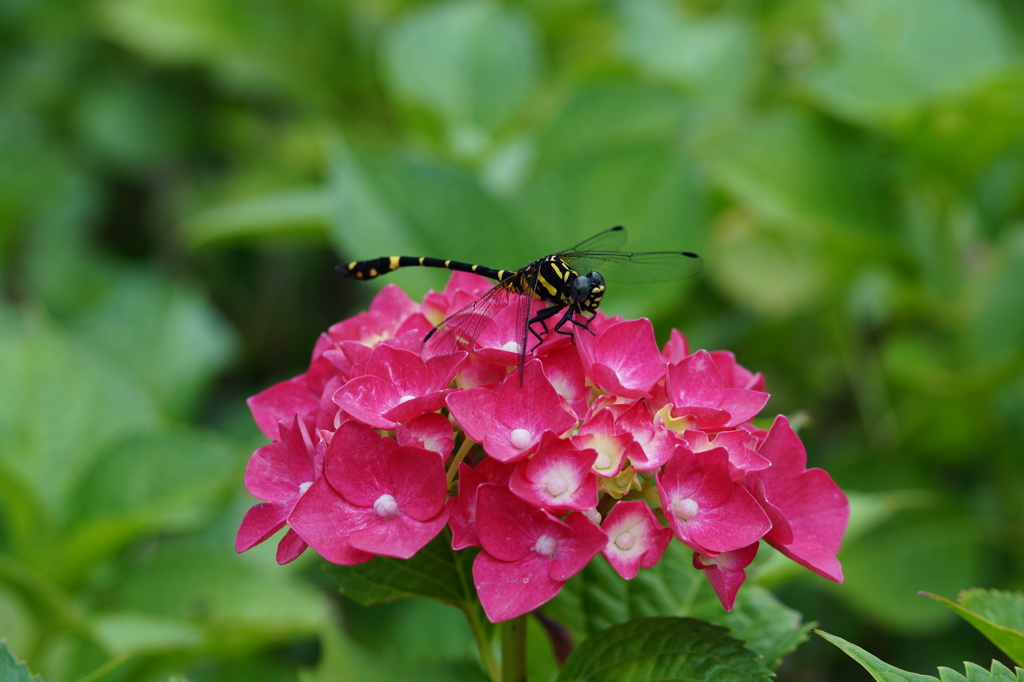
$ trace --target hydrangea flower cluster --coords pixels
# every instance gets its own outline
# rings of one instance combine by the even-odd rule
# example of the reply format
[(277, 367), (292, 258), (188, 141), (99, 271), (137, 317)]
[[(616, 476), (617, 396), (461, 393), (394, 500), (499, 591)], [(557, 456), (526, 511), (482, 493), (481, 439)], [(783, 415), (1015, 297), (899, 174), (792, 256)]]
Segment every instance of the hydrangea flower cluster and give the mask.
[(309, 546), (332, 563), (353, 566), (379, 556), (409, 558), (449, 526), (454, 550), (480, 547), (472, 569), (478, 596), (489, 619), (495, 623), (526, 613), (553, 598), (567, 581), (600, 553), (625, 580), (656, 564), (673, 538), (693, 549), (693, 566), (704, 572), (725, 608), (730, 609), (762, 540), (804, 567), (838, 583), (843, 577), (836, 556), (848, 518), (847, 498), (824, 470), (806, 468), (806, 451), (785, 416), (778, 416), (767, 431), (750, 423), (767, 403), (763, 377), (740, 366), (730, 352), (690, 351), (678, 330), (660, 350), (649, 319), (625, 320), (597, 314), (588, 333), (548, 334), (519, 373), (515, 293), (475, 341), (471, 351), (433, 357), (423, 352), (422, 338), (437, 323), (484, 293), (493, 283), (474, 275), (455, 272), (443, 292), (430, 292), (419, 305), (392, 284), (383, 288), (367, 312), (334, 325), (318, 339), (308, 371), (251, 397), (248, 404), (260, 429), (272, 442), (255, 451), (246, 469), (245, 486), (260, 502), (248, 511), (237, 534), (236, 549), (243, 552), (288, 527), (276, 550), (279, 563), (291, 562)]

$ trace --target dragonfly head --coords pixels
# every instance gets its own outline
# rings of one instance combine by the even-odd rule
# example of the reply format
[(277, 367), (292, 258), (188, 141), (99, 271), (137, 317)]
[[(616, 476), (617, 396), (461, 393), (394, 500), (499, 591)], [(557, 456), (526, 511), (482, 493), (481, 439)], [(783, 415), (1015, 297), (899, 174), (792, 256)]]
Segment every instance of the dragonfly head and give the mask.
[(571, 296), (582, 312), (593, 312), (597, 310), (606, 288), (605, 281), (600, 273), (594, 271), (586, 275), (578, 275), (571, 284)]

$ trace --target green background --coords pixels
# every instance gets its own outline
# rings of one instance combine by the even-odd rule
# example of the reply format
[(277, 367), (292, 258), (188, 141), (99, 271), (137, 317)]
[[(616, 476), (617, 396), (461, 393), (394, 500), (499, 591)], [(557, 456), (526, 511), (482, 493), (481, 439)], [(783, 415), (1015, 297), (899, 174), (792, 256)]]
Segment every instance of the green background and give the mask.
[[(6, 0), (0, 6), (0, 634), (48, 680), (71, 680), (110, 663), (109, 679), (280, 680), (369, 678), (381, 660), (450, 678), (479, 679), (465, 625), (452, 609), (411, 602), (366, 609), (340, 599), (315, 556), (278, 568), (270, 545), (236, 557), (232, 535), (251, 500), (241, 487), (245, 460), (262, 441), (245, 409), (245, 397), (304, 369), (318, 332), (366, 307), (376, 287), (340, 279), (335, 262), (393, 254), (432, 255), (511, 269), (616, 224), (628, 226), (631, 250), (687, 249), (703, 255), (706, 272), (686, 283), (609, 289), (605, 312), (653, 318), (660, 340), (679, 327), (695, 348), (731, 349), (743, 365), (765, 374), (772, 398), (763, 416), (797, 415), (812, 465), (828, 469), (855, 501), (851, 530), (840, 556), (848, 582), (838, 587), (803, 571), (765, 564), (758, 580), (807, 619), (903, 668), (925, 673), (969, 659), (985, 664), (997, 652), (918, 590), (947, 595), (975, 585), (1018, 590), (1024, 581), (1024, 418), (1024, 5), (1014, 0), (567, 1), (414, 3), (397, 0), (108, 0), (94, 3)], [(781, 679), (865, 679), (854, 663), (818, 639), (787, 656)], [(409, 270), (391, 277), (415, 298), (444, 283), (444, 274)]]

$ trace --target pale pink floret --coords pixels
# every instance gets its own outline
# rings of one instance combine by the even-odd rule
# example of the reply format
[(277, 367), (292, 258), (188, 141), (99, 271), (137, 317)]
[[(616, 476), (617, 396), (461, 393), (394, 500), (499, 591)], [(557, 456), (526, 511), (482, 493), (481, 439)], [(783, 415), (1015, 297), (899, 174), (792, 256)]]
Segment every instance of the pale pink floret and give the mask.
[(653, 327), (647, 318), (633, 320), (602, 326), (595, 336), (584, 333), (576, 335), (578, 349), (587, 375), (596, 387), (623, 398), (639, 398), (648, 396), (651, 389), (664, 375), (664, 368), (654, 335)]
[(481, 443), (489, 456), (504, 462), (517, 461), (532, 453), (546, 430), (561, 435), (576, 425), (576, 418), (545, 377), (539, 360), (533, 360), (525, 365), (521, 382), (517, 373), (511, 373), (497, 391), (484, 388), (475, 388), (457, 391), (448, 396), (447, 404), (457, 424), (474, 440)]
[(759, 543), (754, 543), (746, 547), (727, 552), (723, 552), (714, 557), (703, 555), (699, 553), (694, 554), (693, 563), (694, 567), (703, 571), (711, 584), (726, 611), (732, 611), (736, 596), (746, 577), (745, 569), (753, 560), (759, 548)]
[(842, 568), (836, 557), (849, 517), (849, 505), (846, 497), (827, 472), (818, 468), (806, 469), (806, 450), (785, 416), (778, 415), (758, 453), (773, 462), (771, 467), (751, 475), (751, 489), (784, 533), (773, 530), (765, 538), (773, 547), (799, 564), (833, 581), (843, 582)]
[(549, 431), (543, 435), (536, 452), (528, 459), (517, 462), (509, 483), (510, 488), (517, 496), (535, 506), (552, 512), (579, 511), (595, 507), (598, 502), (597, 476), (591, 471), (598, 454), (592, 449), (579, 449), (568, 440), (560, 438)]
[(438, 453), (445, 459), (450, 455), (454, 447), (454, 430), (450, 421), (442, 415), (435, 412), (431, 412), (414, 418), (406, 424), (399, 424), (396, 428), (396, 439), (399, 445), (411, 445)]
[(731, 476), (734, 481), (738, 481), (742, 479), (749, 473), (762, 470), (771, 466), (771, 462), (747, 446), (752, 440), (750, 433), (744, 430), (735, 430), (719, 432), (710, 436), (703, 431), (687, 430), (682, 435), (682, 440), (692, 452), (699, 452), (718, 447), (725, 448), (728, 455)]
[(447, 521), (445, 473), (443, 463), (436, 453), (410, 446), (398, 446), (393, 439), (382, 437), (365, 424), (347, 421), (339, 429), (327, 450), (324, 477), (318, 480), (297, 504), (289, 517), (289, 524), (313, 549), (332, 562), (343, 564), (360, 563), (375, 554), (408, 559), (436, 536)]
[(642, 500), (618, 501), (601, 524), (601, 528), (608, 534), (608, 541), (602, 552), (607, 560), (621, 577), (628, 580), (634, 578), (641, 567), (650, 568), (658, 562), (672, 538), (672, 530), (658, 523), (650, 507)]
[(626, 453), (630, 463), (638, 470), (653, 470), (661, 467), (670, 460), (681, 441), (677, 434), (663, 425), (660, 420), (655, 420), (651, 413), (645, 400), (638, 400), (617, 418), (615, 427), (617, 433), (630, 435), (633, 441), (629, 446)]
[(705, 554), (713, 554), (734, 550), (755, 542), (771, 529), (769, 518), (749, 492), (730, 478), (728, 456), (724, 448), (718, 448), (694, 454), (684, 446), (678, 446), (674, 455), (661, 473), (657, 474), (658, 491), (665, 517), (677, 538), (692, 548)]
[(763, 408), (769, 397), (767, 393), (751, 389), (728, 387), (711, 354), (704, 350), (699, 350), (690, 356), (668, 367), (665, 390), (666, 399), (672, 404), (671, 416), (677, 418), (688, 418), (687, 428), (713, 430), (734, 428), (752, 419)]
[(567, 580), (585, 567), (605, 546), (608, 536), (581, 513), (572, 513), (563, 521), (548, 512), (533, 507), (500, 485), (487, 484), (480, 487), (477, 496), (477, 528), (483, 549), (474, 562), (473, 575), (478, 595), (487, 617), (493, 622), (503, 621), (533, 610), (555, 596)]
[(345, 383), (333, 396), (334, 402), (344, 411), (360, 421), (379, 429), (394, 429), (397, 424), (408, 421), (419, 415), (436, 411), (444, 404), (444, 397), (452, 390), (447, 388), (453, 377), (458, 365), (467, 355), (463, 352), (424, 361), (415, 353), (382, 344), (376, 347), (362, 369), (364, 373)]
[(590, 448), (599, 453), (592, 468), (597, 475), (605, 478), (614, 476), (622, 470), (628, 448), (633, 441), (632, 435), (616, 433), (614, 416), (611, 410), (605, 409), (598, 411), (592, 418), (581, 424), (576, 435), (571, 436), (571, 441), (579, 448)]

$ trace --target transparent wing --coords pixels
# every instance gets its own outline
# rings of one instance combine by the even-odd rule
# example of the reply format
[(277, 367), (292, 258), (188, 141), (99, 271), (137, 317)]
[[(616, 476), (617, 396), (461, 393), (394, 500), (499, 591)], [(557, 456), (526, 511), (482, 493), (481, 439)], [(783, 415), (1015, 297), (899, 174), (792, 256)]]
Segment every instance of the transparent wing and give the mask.
[(663, 251), (659, 252), (632, 252), (588, 250), (561, 254), (563, 258), (579, 273), (600, 272), (608, 281), (629, 284), (640, 284), (680, 280), (695, 276), (703, 270), (703, 262), (698, 255), (690, 252)]
[(627, 233), (624, 227), (620, 226), (616, 226), (592, 236), (577, 244), (567, 249), (560, 251), (555, 254), (563, 256), (571, 253), (589, 251), (619, 251), (626, 241)]
[(461, 350), (471, 351), (473, 343), (498, 311), (508, 303), (508, 290), (503, 283), (499, 283), (485, 294), (448, 317), (432, 331), (426, 340), (424, 349), (426, 358), (448, 355)]

